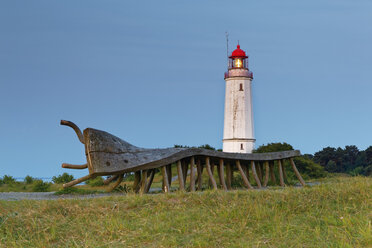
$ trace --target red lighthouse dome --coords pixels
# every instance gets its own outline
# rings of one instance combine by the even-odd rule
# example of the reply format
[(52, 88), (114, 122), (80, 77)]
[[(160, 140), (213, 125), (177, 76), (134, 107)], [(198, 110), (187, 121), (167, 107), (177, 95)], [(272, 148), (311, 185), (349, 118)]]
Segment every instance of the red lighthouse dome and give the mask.
[(234, 50), (229, 58), (249, 58), (246, 55), (245, 51), (241, 49), (240, 50), (240, 46), (238, 43), (237, 47), (238, 48)]

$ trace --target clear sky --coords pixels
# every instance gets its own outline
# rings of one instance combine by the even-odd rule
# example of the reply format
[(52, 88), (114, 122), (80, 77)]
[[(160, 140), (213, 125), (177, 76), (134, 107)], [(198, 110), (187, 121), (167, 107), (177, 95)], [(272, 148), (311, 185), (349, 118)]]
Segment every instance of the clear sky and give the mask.
[(58, 125), (61, 119), (71, 120), (81, 128), (91, 127), (107, 131), (135, 145), (143, 147), (171, 147), (175, 144), (196, 146), (208, 143), (217, 148), (222, 148), (224, 97), (224, 83), (223, 74), (226, 69), (226, 49), (225, 32), (229, 31), (230, 53), (238, 42), (249, 56), (250, 69), (254, 72), (253, 89), (253, 102), (257, 145), (273, 142), (288, 142), (304, 153), (313, 153), (327, 146), (357, 145), (362, 150), (372, 145), (372, 0), (254, 1), (160, 1), (32, 0), (1, 0), (0, 5), (0, 175), (49, 177), (66, 171), (80, 177), (88, 172), (61, 169), (61, 162), (85, 164), (84, 148), (71, 128)]

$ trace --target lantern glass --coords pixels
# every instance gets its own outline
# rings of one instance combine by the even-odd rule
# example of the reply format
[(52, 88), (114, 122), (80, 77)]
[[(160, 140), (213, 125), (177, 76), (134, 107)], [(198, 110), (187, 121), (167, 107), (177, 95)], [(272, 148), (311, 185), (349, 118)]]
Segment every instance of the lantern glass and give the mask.
[(243, 67), (243, 63), (241, 58), (237, 58), (236, 60), (235, 58), (234, 65), (235, 67), (239, 68)]

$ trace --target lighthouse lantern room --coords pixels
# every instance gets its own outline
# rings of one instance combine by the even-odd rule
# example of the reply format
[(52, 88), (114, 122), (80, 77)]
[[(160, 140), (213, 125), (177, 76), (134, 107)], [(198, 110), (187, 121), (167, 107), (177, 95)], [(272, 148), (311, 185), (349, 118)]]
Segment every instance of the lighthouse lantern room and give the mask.
[(252, 106), (252, 100), (251, 85), (253, 77), (252, 73), (248, 68), (248, 57), (238, 44), (236, 48), (229, 57), (228, 70), (225, 74), (226, 89), (225, 94), (224, 130), (223, 137), (223, 152), (247, 153), (251, 153), (254, 148), (254, 142), (255, 144)]

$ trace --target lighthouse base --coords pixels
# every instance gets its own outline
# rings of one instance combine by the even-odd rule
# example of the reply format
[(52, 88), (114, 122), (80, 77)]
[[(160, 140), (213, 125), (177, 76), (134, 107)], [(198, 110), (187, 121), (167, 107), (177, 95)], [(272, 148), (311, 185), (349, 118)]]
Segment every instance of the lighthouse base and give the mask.
[(252, 153), (253, 149), (254, 149), (255, 139), (224, 139), (223, 142), (223, 152), (242, 153)]

